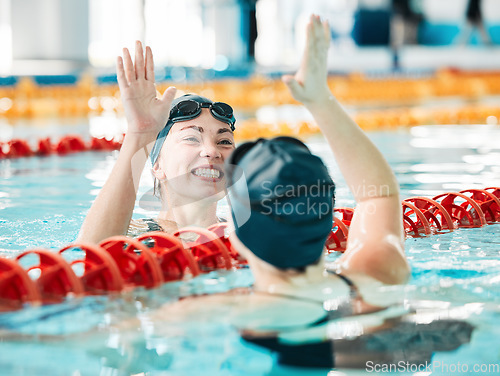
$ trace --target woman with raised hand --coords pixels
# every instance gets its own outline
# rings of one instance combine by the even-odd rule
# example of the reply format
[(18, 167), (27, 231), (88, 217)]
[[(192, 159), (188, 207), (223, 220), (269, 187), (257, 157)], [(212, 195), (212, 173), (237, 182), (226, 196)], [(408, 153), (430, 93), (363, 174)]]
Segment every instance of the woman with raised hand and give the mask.
[[(178, 321), (185, 323), (217, 321), (230, 323), (239, 330), (243, 343), (259, 346), (276, 354), (278, 364), (311, 368), (357, 367), (365, 370), (384, 363), (420, 364), (430, 361), (433, 351), (450, 351), (469, 341), (474, 326), (464, 321), (452, 319), (457, 313), (433, 311), (427, 301), (423, 317), (403, 303), (401, 291), (396, 288), (384, 289), (387, 285), (404, 284), (409, 277), (409, 267), (404, 254), (403, 223), (397, 182), (385, 159), (361, 130), (348, 116), (330, 92), (326, 83), (327, 70), (326, 59), (329, 42), (329, 26), (313, 15), (307, 27), (307, 44), (301, 67), (295, 75), (283, 78), (294, 96), (310, 110), (331, 146), (345, 179), (358, 203), (350, 228), (347, 248), (334, 267), (326, 267), (324, 260), (324, 245), (332, 226), (335, 185), (321, 159), (310, 152), (307, 146), (295, 138), (282, 137), (245, 143), (234, 150), (225, 162), (226, 181), (234, 231), (231, 235), (232, 244), (247, 260), (256, 281), (250, 289), (236, 289), (225, 293), (188, 297), (155, 310), (147, 310), (138, 318), (119, 323), (114, 333), (121, 332), (124, 343), (112, 347), (139, 364), (120, 362), (118, 366), (134, 366), (134, 373), (156, 370), (161, 361), (150, 355), (165, 354), (163, 346), (155, 350), (154, 343), (139, 340), (146, 333), (160, 335)], [(232, 356), (230, 352), (221, 354), (221, 358)], [(147, 330), (140, 331), (142, 325), (147, 325)], [(224, 120), (219, 129), (226, 129)]]
[[(233, 133), (235, 121), (232, 109), (229, 105), (192, 94), (174, 99), (177, 90), (171, 86), (158, 98), (155, 86), (154, 65), (152, 51), (148, 46), (144, 54), (141, 42), (136, 42), (135, 59), (134, 63), (127, 48), (123, 49), (123, 57), (117, 58), (117, 77), (128, 127), (118, 158), (109, 177), (91, 207), (82, 225), (78, 240), (97, 243), (110, 236), (127, 234), (136, 235), (142, 232), (157, 230), (172, 232), (189, 225), (206, 227), (221, 220), (216, 215), (217, 202), (223, 195), (225, 180), (223, 169), (224, 161), (235, 147)], [(161, 202), (161, 211), (156, 219), (131, 220), (141, 175), (149, 156), (153, 166), (152, 171)]]
[[(328, 325), (335, 320), (365, 314), (376, 315), (367, 324), (353, 320), (355, 331), (349, 334), (355, 336), (393, 327), (402, 328), (394, 319), (407, 311), (396, 304), (401, 297), (379, 290), (386, 285), (405, 283), (409, 277), (409, 268), (404, 251), (404, 234), (398, 184), (390, 167), (380, 152), (335, 99), (327, 84), (327, 53), (330, 41), (329, 25), (313, 14), (307, 27), (307, 42), (301, 66), (295, 75), (283, 77), (293, 96), (311, 112), (333, 151), (338, 164), (357, 202), (349, 233), (347, 249), (334, 266), (327, 268), (324, 259), (324, 245), (332, 226), (335, 185), (321, 159), (310, 152), (307, 146), (295, 138), (280, 137), (245, 143), (237, 147), (226, 162), (228, 196), (234, 228), (230, 240), (235, 249), (246, 258), (255, 279), (253, 287), (244, 293), (238, 290), (223, 294), (189, 298), (165, 307), (154, 315), (159, 321), (181, 317), (186, 320), (197, 315), (201, 306), (207, 315), (210, 307), (238, 327), (244, 340), (278, 353), (281, 364), (326, 367), (349, 363), (348, 354), (334, 353), (334, 342), (346, 349), (348, 344), (341, 343), (343, 327), (334, 332)], [(228, 313), (220, 314), (226, 304)]]
[(356, 210), (350, 226), (347, 248), (338, 265), (339, 269), (351, 273), (360, 273), (374, 278), (385, 283), (405, 283), (409, 276), (409, 269), (404, 250), (404, 234), (401, 203), (399, 195), (399, 185), (392, 170), (381, 153), (362, 130), (348, 115), (333, 95), (327, 84), (327, 54), (330, 41), (330, 30), (327, 22), (321, 22), (319, 16), (312, 16), (307, 28), (307, 42), (300, 68), (294, 76), (284, 76), (283, 80), (296, 100), (300, 101), (310, 111), (332, 149), (337, 163), (356, 202)]

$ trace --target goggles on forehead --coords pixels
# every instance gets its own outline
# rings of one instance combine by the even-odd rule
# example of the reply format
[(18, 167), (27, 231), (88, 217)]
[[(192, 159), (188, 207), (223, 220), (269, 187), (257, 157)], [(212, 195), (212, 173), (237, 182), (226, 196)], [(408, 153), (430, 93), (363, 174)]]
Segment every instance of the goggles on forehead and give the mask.
[(236, 119), (235, 119), (232, 107), (225, 103), (221, 102), (215, 102), (213, 103), (207, 99), (196, 95), (188, 94), (187, 97), (196, 98), (194, 99), (187, 99), (181, 100), (171, 108), (169, 118), (166, 125), (159, 133), (156, 140), (150, 155), (151, 161), (153, 165), (157, 160), (166, 137), (174, 124), (174, 123), (194, 119), (200, 115), (203, 108), (207, 108), (214, 118), (229, 125), (231, 130), (234, 131)]
[(208, 108), (213, 117), (229, 125), (232, 131), (234, 131), (235, 118), (234, 116), (232, 107), (225, 103), (221, 102), (216, 102), (212, 103), (206, 102), (200, 103), (196, 101), (188, 99), (180, 102), (171, 109), (169, 119), (172, 123), (193, 119), (197, 117), (201, 114), (202, 108)]

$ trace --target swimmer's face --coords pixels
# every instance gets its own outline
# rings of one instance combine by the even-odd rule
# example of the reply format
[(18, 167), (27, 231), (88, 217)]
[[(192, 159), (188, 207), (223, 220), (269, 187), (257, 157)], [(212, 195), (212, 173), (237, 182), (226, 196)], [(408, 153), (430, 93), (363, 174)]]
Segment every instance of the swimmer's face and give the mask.
[(178, 200), (177, 203), (189, 203), (212, 196), (217, 200), (223, 197), (225, 185), (224, 162), (235, 148), (234, 137), (229, 125), (214, 118), (207, 109), (202, 109), (201, 115), (194, 119), (175, 123), (172, 127), (161, 150), (159, 158), (153, 169), (155, 176), (166, 184), (167, 191), (171, 199)]

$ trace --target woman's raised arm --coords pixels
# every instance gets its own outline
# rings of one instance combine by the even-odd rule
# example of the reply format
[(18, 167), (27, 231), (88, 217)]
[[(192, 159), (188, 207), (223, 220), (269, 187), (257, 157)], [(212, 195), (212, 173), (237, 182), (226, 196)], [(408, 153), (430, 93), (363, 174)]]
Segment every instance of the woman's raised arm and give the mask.
[(327, 22), (321, 22), (319, 16), (312, 15), (307, 28), (307, 42), (300, 68), (294, 76), (284, 76), (283, 80), (290, 90), (294, 98), (303, 103), (313, 116), (329, 144), (341, 171), (357, 203), (355, 214), (351, 223), (346, 251), (339, 261), (339, 268), (344, 271), (368, 275), (385, 283), (404, 283), (409, 277), (409, 268), (404, 252), (404, 235), (401, 204), (399, 196), (399, 185), (391, 169), (382, 154), (353, 120), (348, 115), (330, 91), (327, 81), (327, 54), (330, 41), (330, 29)]
[(177, 90), (172, 87), (167, 89), (161, 98), (157, 98), (155, 85), (153, 56), (150, 48), (146, 46), (146, 52), (144, 57), (142, 44), (137, 41), (136, 46), (134, 65), (128, 50), (124, 49), (124, 56), (117, 59), (117, 77), (128, 127), (118, 158), (109, 177), (91, 207), (80, 230), (78, 241), (97, 243), (110, 236), (126, 234), (132, 215), (141, 174), (149, 154), (148, 145), (155, 141), (157, 134), (167, 122), (171, 103)]

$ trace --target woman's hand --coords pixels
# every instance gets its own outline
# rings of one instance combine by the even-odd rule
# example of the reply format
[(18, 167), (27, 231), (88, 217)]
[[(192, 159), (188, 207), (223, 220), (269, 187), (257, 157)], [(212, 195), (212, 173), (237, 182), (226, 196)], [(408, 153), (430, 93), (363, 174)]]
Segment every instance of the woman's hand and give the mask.
[(157, 135), (167, 122), (171, 103), (175, 96), (176, 90), (174, 87), (169, 87), (165, 92), (161, 98), (157, 98), (157, 92), (155, 87), (154, 66), (152, 51), (149, 47), (146, 47), (146, 52), (144, 57), (141, 41), (137, 41), (135, 52), (135, 64), (133, 63), (129, 52), (127, 48), (123, 48), (123, 57), (117, 57), (117, 78), (121, 94), (122, 102), (127, 120), (128, 124), (128, 128), (127, 135), (132, 135), (140, 137), (146, 143), (154, 141)]
[(320, 17), (316, 15), (312, 15), (307, 26), (307, 34), (306, 45), (301, 64), (298, 70), (294, 76), (288, 75), (283, 76), (282, 79), (290, 90), (293, 97), (305, 105), (313, 104), (322, 101), (332, 95), (327, 84), (327, 55), (330, 42), (330, 28), (327, 21), (321, 22)]

